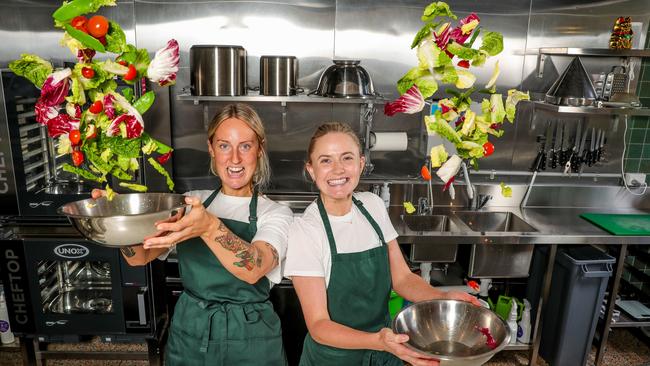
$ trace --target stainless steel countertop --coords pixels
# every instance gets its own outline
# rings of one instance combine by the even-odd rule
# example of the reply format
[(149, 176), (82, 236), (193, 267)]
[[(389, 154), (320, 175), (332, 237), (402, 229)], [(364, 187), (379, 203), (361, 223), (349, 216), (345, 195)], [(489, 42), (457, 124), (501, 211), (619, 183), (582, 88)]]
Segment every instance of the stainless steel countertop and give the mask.
[(401, 217), (404, 213), (404, 209), (399, 206), (390, 206), (389, 213), (393, 224), (399, 236), (397, 241), (403, 244), (427, 244), (431, 245), (444, 244), (615, 244), (650, 244), (650, 236), (615, 236), (581, 218), (580, 215), (584, 213), (646, 214), (650, 212), (636, 209), (577, 208), (529, 208), (521, 209), (517, 207), (489, 207), (475, 212), (510, 212), (516, 215), (535, 228), (537, 232), (481, 232), (471, 231), (454, 213), (468, 210), (461, 207), (434, 207), (432, 214), (448, 215), (459, 230), (454, 232), (426, 231), (414, 231), (409, 228)]

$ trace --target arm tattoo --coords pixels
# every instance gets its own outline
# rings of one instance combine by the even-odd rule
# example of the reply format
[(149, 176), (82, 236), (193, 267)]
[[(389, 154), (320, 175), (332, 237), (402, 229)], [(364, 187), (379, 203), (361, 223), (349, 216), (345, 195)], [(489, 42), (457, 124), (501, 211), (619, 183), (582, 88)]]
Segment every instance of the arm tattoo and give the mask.
[(232, 263), (236, 266), (245, 268), (250, 271), (256, 267), (260, 268), (262, 265), (263, 254), (253, 245), (246, 242), (234, 234), (227, 228), (223, 222), (220, 222), (218, 229), (220, 233), (214, 240), (224, 248), (234, 253), (239, 260), (239, 261)]
[(272, 266), (274, 267), (277, 265), (279, 265), (279, 256), (277, 250), (270, 244), (265, 242), (265, 245), (270, 249), (273, 256), (273, 261)]

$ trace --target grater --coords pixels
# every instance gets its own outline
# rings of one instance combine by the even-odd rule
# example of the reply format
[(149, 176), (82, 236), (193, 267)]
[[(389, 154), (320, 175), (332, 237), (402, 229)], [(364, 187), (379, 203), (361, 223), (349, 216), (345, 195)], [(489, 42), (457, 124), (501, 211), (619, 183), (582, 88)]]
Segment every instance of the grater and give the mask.
[(625, 67), (621, 66), (614, 66), (611, 71), (607, 74), (604, 85), (603, 90), (603, 99), (607, 101), (616, 93), (625, 93), (627, 90), (627, 75)]

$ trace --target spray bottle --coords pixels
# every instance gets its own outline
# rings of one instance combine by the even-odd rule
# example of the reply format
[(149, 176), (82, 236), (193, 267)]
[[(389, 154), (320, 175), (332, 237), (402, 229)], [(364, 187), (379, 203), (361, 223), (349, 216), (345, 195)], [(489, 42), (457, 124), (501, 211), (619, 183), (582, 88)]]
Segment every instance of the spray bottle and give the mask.
[(517, 338), (518, 342), (526, 344), (530, 343), (531, 333), (531, 323), (530, 312), (531, 306), (530, 302), (526, 299), (524, 299), (524, 308), (522, 316), (518, 326), (518, 336)]
[(518, 329), (517, 322), (517, 304), (513, 297), (512, 299), (512, 304), (507, 322), (510, 334), (511, 335), (510, 340), (510, 344), (516, 344), (517, 342), (517, 333)]
[(10, 328), (9, 322), (9, 318), (6, 304), (4, 294), (0, 286), (0, 343), (5, 344), (14, 343), (15, 338)]

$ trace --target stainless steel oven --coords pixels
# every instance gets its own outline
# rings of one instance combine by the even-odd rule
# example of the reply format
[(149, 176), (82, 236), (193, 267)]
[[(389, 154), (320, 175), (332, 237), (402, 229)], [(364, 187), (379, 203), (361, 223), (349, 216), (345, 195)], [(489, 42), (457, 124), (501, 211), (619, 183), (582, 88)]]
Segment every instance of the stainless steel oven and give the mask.
[(127, 264), (117, 249), (100, 246), (76, 236), (70, 227), (64, 224), (47, 227), (40, 225), (36, 226), (20, 226), (0, 243), (2, 267), (0, 271), (5, 290), (12, 328), (17, 334), (32, 336), (43, 342), (65, 341), (86, 335), (100, 336), (107, 341), (121, 341), (142, 340), (155, 337), (157, 330), (164, 325), (166, 318), (166, 307), (161, 286), (164, 282), (161, 262), (155, 261), (146, 266), (132, 267)]
[[(58, 140), (48, 137), (47, 128), (37, 122), (35, 118), (34, 106), (41, 92), (24, 78), (4, 69), (0, 73), (0, 216), (55, 216), (57, 208), (63, 204), (87, 197), (92, 189), (98, 187), (96, 182), (85, 181), (75, 174), (62, 170), (62, 164), (70, 163), (70, 154), (57, 154)], [(167, 191), (166, 185), (156, 173), (141, 161), (139, 175), (134, 178), (134, 183), (147, 184), (152, 191)], [(170, 141), (170, 123), (162, 123), (165, 119), (156, 118), (156, 123), (148, 123), (145, 119), (146, 132), (163, 141)], [(162, 100), (169, 91), (156, 91)], [(110, 186), (120, 188), (117, 184), (109, 181)]]

